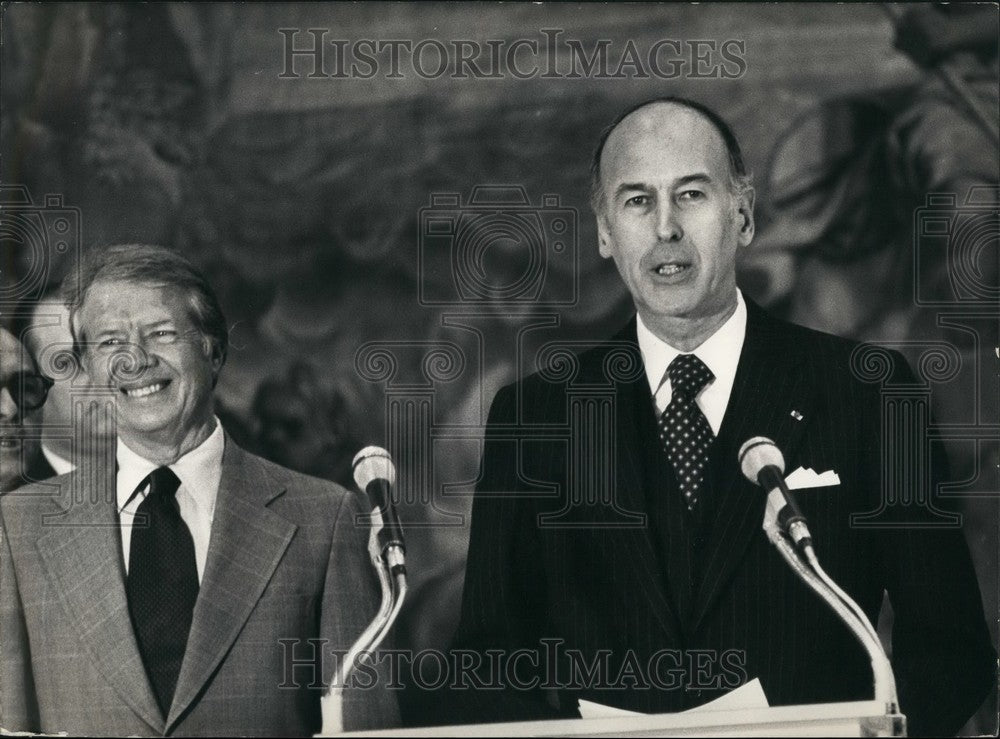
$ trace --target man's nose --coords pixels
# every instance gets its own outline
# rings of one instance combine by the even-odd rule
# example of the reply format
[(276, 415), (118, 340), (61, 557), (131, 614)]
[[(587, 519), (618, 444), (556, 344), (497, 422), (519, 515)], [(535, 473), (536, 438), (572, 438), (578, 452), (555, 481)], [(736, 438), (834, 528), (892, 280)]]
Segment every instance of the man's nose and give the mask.
[(19, 415), (19, 409), (10, 391), (6, 386), (0, 389), (0, 420), (10, 423), (16, 421)]
[(656, 234), (659, 241), (677, 241), (681, 239), (683, 235), (683, 231), (678, 219), (678, 213), (672, 203), (667, 199), (659, 199), (657, 203), (656, 214)]
[(158, 361), (153, 343), (147, 339), (140, 336), (133, 336), (128, 339), (127, 343), (122, 345), (112, 358), (113, 373), (121, 376), (120, 380), (137, 378), (146, 370), (157, 365)]

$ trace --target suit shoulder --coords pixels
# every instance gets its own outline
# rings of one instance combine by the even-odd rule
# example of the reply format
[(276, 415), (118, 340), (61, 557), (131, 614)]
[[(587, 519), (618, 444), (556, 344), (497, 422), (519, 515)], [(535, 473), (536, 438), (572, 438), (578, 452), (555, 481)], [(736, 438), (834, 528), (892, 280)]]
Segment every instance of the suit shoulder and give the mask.
[(769, 330), (773, 332), (783, 334), (785, 339), (794, 344), (812, 350), (821, 349), (828, 352), (849, 355), (865, 343), (792, 322), (767, 314), (767, 322)]
[(21, 509), (35, 509), (48, 507), (64, 498), (73, 485), (74, 472), (70, 472), (47, 479), (43, 482), (33, 482), (0, 494), (0, 510), (9, 511)]
[(32, 483), (0, 494), (0, 516), (9, 535), (32, 537), (38, 535), (36, 529), (42, 525), (45, 515), (65, 511), (71, 500), (70, 492), (73, 488), (73, 473), (71, 472), (45, 481)]
[(831, 381), (846, 382), (854, 386), (862, 386), (876, 391), (880, 382), (887, 381), (895, 383), (912, 381), (913, 372), (905, 356), (898, 350), (886, 347), (872, 341), (858, 341), (790, 322), (769, 315), (766, 322), (767, 331), (777, 338), (777, 349), (801, 358), (803, 366)]
[(782, 335), (785, 341), (799, 351), (815, 355), (849, 358), (862, 351), (877, 351), (897, 359), (902, 358), (902, 354), (896, 350), (880, 346), (877, 342), (856, 340), (805, 326), (772, 316), (768, 314), (769, 330)]
[(255, 464), (261, 473), (271, 479), (277, 484), (284, 488), (283, 498), (304, 503), (310, 502), (326, 506), (332, 505), (338, 508), (344, 503), (357, 497), (356, 493), (335, 482), (297, 472), (252, 453), (244, 451), (245, 456)]

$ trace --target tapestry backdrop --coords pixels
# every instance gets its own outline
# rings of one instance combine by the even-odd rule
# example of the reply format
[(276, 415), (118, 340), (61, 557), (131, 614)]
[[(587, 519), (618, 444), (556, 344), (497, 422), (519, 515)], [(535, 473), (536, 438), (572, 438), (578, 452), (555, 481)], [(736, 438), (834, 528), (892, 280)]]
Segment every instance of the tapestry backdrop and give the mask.
[[(719, 110), (737, 131), (757, 190), (757, 237), (740, 264), (740, 282), (747, 296), (802, 324), (903, 349), (931, 391), (941, 439), (953, 457), (955, 483), (996, 639), (998, 476), (997, 100), (996, 9), (807, 4), (607, 5), (405, 4), (80, 4), (4, 6), (0, 145), (4, 211), (36, 219), (34, 232), (2, 227), (4, 296), (29, 298), (71, 274), (76, 251), (119, 242), (156, 242), (178, 248), (208, 273), (232, 326), (232, 347), (218, 387), (219, 412), (234, 439), (285, 466), (350, 484), (350, 457), (365, 443), (386, 445), (400, 466), (399, 508), (407, 530), (413, 589), (396, 641), (414, 648), (445, 647), (455, 626), (483, 424), (497, 388), (621, 327), (633, 308), (613, 266), (597, 254), (594, 219), (588, 205), (590, 154), (600, 132), (622, 108), (657, 95), (691, 96)], [(70, 249), (54, 249), (59, 214), (70, 217)], [(995, 709), (985, 708), (975, 729), (994, 731)]]

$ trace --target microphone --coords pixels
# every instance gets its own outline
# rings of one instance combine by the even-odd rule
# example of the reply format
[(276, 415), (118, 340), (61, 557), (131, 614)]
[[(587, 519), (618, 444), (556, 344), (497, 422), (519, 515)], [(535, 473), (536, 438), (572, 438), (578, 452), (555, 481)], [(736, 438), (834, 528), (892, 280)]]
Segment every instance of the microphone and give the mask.
[(887, 715), (898, 715), (898, 699), (892, 666), (883, 650), (876, 631), (864, 612), (852, 598), (832, 580), (819, 563), (805, 519), (784, 479), (785, 462), (782, 454), (773, 441), (765, 437), (753, 437), (744, 443), (738, 453), (738, 462), (745, 477), (768, 491), (763, 526), (764, 532), (786, 562), (805, 584), (824, 600), (851, 631), (868, 653), (874, 676), (874, 690), (876, 699), (885, 704)]
[(387, 450), (371, 445), (357, 453), (353, 461), (353, 475), (357, 486), (367, 494), (374, 507), (372, 511), (372, 525), (368, 535), (368, 553), (379, 580), (382, 596), (378, 612), (341, 661), (326, 692), (322, 696), (320, 702), (322, 725), (319, 736), (330, 736), (344, 731), (344, 696), (351, 675), (362, 660), (375, 664), (373, 655), (388, 634), (398, 616), (408, 591), (406, 579), (405, 552), (402, 530), (389, 493), (396, 480), (396, 469)]
[(385, 449), (375, 446), (369, 446), (356, 453), (353, 462), (353, 471), (354, 479), (359, 488), (367, 494), (382, 522), (382, 527), (378, 534), (382, 555), (385, 559), (393, 576), (405, 572), (405, 546), (402, 529), (392, 501), (390, 491), (396, 480), (396, 470), (390, 455)]
[(738, 460), (742, 472), (747, 479), (768, 491), (767, 495), (768, 505), (774, 512), (781, 530), (793, 540), (797, 549), (802, 552), (812, 548), (812, 539), (805, 519), (784, 479), (785, 462), (781, 452), (771, 439), (764, 437), (753, 437), (743, 444), (738, 453)]

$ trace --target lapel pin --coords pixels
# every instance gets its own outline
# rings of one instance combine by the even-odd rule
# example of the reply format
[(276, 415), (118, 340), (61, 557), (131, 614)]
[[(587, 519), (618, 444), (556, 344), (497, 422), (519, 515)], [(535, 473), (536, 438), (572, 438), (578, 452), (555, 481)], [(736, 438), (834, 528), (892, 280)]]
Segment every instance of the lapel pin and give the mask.
[(795, 419), (795, 420), (800, 421), (803, 419), (803, 415), (798, 411), (796, 410), (792, 410), (790, 415)]

